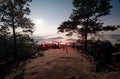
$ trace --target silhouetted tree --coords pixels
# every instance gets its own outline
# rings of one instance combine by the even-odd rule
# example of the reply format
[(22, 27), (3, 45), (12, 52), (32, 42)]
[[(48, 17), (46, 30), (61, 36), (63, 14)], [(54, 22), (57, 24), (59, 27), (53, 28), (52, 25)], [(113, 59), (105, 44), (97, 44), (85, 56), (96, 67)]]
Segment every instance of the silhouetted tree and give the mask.
[[(7, 50), (7, 38), (8, 38), (9, 32), (7, 32), (8, 29), (5, 27), (3, 26), (2, 25), (0, 26), (0, 58), (2, 58), (2, 59), (5, 58), (6, 59), (7, 58), (7, 55), (5, 56), (5, 54), (7, 54), (7, 52), (8, 50)], [(5, 53), (6, 52), (6, 53)], [(4, 56), (3, 56), (4, 55)]]
[(25, 33), (24, 34), (29, 32), (32, 33), (32, 30), (34, 25), (30, 19), (26, 17), (30, 14), (28, 13), (30, 13), (29, 4), (32, 0), (2, 0), (0, 3), (0, 24), (1, 22), (0, 26), (1, 25), (0, 27), (3, 27), (8, 28), (9, 31), (12, 27), (13, 34), (12, 32), (14, 40), (14, 53), (13, 51), (14, 55), (14, 61), (16, 60), (17, 56), (17, 41), (16, 32), (16, 28), (19, 28), (24, 31), (21, 33)]
[(87, 37), (88, 33), (95, 33), (100, 31), (115, 30), (116, 30), (118, 26), (114, 26), (108, 25), (109, 26), (104, 26), (104, 22), (101, 21), (101, 17), (105, 16), (110, 14), (110, 9), (113, 7), (110, 5), (110, 1), (112, 0), (73, 0), (73, 4), (74, 8), (72, 13), (69, 18), (70, 18), (69, 20), (64, 22), (58, 27), (58, 31), (61, 32), (68, 32), (67, 36), (68, 35), (72, 35), (74, 33), (81, 34), (82, 38), (84, 41), (84, 48), (86, 51), (87, 43)]

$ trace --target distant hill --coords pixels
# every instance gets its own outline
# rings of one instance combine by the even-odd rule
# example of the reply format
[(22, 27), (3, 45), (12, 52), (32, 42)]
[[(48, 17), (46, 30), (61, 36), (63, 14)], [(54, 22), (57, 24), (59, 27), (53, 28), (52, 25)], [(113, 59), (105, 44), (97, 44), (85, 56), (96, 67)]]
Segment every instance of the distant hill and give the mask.
[[(49, 40), (60, 40), (61, 38), (61, 40), (65, 38), (61, 37), (56, 37), (58, 36), (54, 37), (40, 36), (35, 35), (33, 36), (29, 36), (32, 38), (36, 41)], [(104, 35), (105, 40), (108, 40), (112, 42), (112, 44), (119, 43), (120, 43), (120, 35)], [(77, 40), (73, 38), (69, 38), (65, 40), (75, 40), (73, 41)]]

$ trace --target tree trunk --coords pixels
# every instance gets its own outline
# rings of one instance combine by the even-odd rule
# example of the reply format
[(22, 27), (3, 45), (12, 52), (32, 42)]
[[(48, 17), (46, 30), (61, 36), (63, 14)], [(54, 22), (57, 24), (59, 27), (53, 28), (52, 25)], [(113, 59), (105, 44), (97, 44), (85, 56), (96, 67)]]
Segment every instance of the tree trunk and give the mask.
[(7, 40), (6, 35), (3, 36), (3, 40), (4, 44), (3, 42), (4, 47), (5, 59), (7, 62), (8, 60), (7, 61), (8, 57), (8, 53), (6, 40)]
[(12, 8), (12, 25), (13, 35), (14, 45), (13, 58), (13, 62), (14, 64), (17, 58), (17, 43), (16, 36), (15, 27), (14, 23), (15, 25), (14, 21), (15, 17), (14, 19), (14, 14), (13, 5)]
[(87, 22), (85, 28), (85, 39), (84, 46), (84, 50), (87, 51), (87, 40), (88, 28), (88, 19), (90, 18), (87, 18)]
[[(14, 21), (12, 20), (12, 26), (13, 32), (14, 44), (14, 50), (13, 55), (14, 53), (13, 57), (14, 55), (13, 59), (13, 62), (15, 62), (17, 58), (17, 48), (16, 35), (15, 30)], [(14, 15), (13, 18), (12, 19), (14, 19)]]

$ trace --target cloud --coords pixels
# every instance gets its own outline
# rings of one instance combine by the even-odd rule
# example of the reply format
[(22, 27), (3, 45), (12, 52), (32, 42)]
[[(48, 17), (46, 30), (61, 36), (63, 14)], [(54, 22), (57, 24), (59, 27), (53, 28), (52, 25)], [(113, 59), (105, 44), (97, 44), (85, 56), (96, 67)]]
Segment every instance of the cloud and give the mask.
[(48, 35), (44, 36), (39, 36), (35, 35), (33, 36), (29, 36), (32, 38), (37, 41), (48, 40), (58, 40), (65, 39), (63, 37), (59, 36)]
[(52, 37), (50, 38), (46, 38), (42, 40), (56, 40), (65, 39), (62, 37)]
[(105, 35), (112, 39), (119, 39), (120, 41), (120, 35)]
[(45, 38), (45, 36), (41, 36), (33, 35), (34, 36), (29, 36), (32, 38), (37, 41), (39, 41)]
[(105, 38), (111, 42), (112, 44), (119, 43), (120, 43), (120, 35), (105, 35)]

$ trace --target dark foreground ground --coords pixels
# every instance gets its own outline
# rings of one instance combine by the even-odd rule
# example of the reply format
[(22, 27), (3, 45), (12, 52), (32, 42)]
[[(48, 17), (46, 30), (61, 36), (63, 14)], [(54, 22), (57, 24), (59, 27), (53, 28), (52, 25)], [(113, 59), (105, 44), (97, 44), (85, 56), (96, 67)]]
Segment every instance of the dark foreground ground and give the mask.
[(28, 61), (20, 63), (20, 65), (15, 69), (10, 74), (5, 77), (5, 79), (120, 79), (120, 71), (103, 72), (97, 73), (95, 71), (94, 65), (92, 61), (91, 57), (89, 57), (81, 53), (78, 53), (77, 50), (67, 46), (68, 52), (64, 51), (61, 49), (50, 49), (39, 53), (44, 53), (44, 56), (35, 58), (33, 59), (29, 59)]

